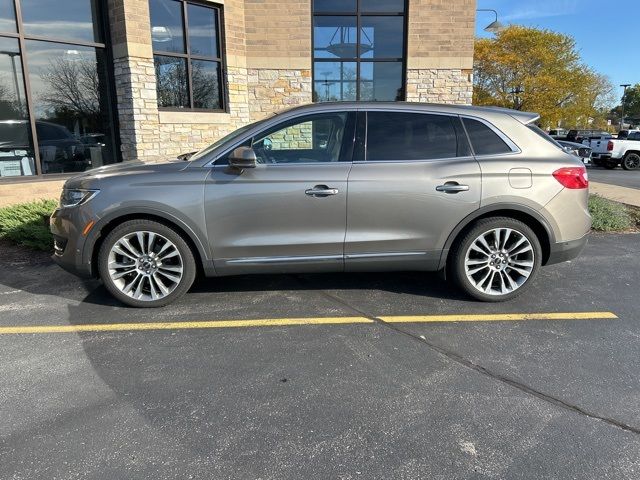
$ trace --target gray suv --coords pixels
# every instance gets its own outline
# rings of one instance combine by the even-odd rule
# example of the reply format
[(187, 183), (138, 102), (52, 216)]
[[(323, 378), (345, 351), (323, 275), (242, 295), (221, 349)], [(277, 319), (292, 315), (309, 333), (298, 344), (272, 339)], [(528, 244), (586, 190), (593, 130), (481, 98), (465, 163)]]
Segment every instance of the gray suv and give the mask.
[(163, 306), (186, 293), (198, 272), (210, 276), (266, 273), (394, 271), (441, 271), (468, 295), (483, 301), (505, 301), (524, 291), (533, 281), (541, 266), (575, 258), (584, 247), (591, 220), (587, 208), (588, 184), (585, 166), (534, 125), (538, 115), (504, 109), (408, 103), (334, 103), (298, 107), (241, 128), (184, 161), (150, 164), (128, 162), (86, 172), (67, 181), (50, 225), (55, 239), (55, 260), (64, 268), (82, 276), (99, 276), (108, 290), (125, 304), (140, 307)]

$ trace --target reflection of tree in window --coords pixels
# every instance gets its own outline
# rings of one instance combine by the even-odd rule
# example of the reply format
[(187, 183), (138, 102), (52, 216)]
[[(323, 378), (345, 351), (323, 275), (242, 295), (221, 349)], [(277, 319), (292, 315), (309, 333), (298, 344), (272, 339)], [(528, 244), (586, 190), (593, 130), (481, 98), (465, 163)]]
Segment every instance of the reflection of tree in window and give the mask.
[[(180, 107), (185, 108), (189, 106), (187, 65), (185, 59), (161, 56), (155, 56), (155, 62), (157, 83), (158, 103), (160, 107)], [(218, 69), (218, 62), (192, 61), (191, 66), (193, 96), (194, 108), (217, 109), (221, 108)]]
[(42, 103), (56, 112), (56, 116), (68, 114), (84, 117), (100, 116), (100, 79), (96, 62), (88, 59), (84, 59), (71, 61), (64, 58), (51, 59), (48, 67), (41, 75), (42, 80), (47, 84), (47, 89), (41, 94), (39, 99)]
[(0, 74), (0, 120), (13, 120), (25, 118), (26, 114), (25, 106), (16, 96), (12, 88), (9, 87), (10, 83), (4, 74)]

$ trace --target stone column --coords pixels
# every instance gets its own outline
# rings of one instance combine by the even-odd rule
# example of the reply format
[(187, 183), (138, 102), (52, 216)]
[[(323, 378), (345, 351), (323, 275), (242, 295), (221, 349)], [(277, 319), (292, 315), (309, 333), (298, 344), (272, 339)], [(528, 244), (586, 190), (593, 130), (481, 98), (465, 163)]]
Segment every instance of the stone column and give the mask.
[(155, 73), (153, 59), (149, 21), (149, 0), (108, 0), (108, 6), (114, 62), (114, 71), (117, 105), (117, 111), (120, 128), (121, 149), (123, 160), (134, 160), (153, 161), (161, 158)]

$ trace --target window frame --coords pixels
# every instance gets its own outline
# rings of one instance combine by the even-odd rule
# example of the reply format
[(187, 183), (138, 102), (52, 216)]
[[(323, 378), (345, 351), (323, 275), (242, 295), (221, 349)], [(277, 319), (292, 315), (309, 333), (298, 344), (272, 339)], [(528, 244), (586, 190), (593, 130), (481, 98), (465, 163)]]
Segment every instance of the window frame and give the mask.
[[(356, 63), (356, 102), (361, 102), (360, 95), (361, 91), (361, 63), (401, 63), (401, 81), (402, 97), (399, 101), (405, 101), (407, 97), (406, 85), (407, 85), (406, 79), (408, 50), (408, 34), (409, 0), (403, 0), (403, 11), (379, 12), (365, 12), (361, 11), (361, 0), (356, 0), (356, 12), (341, 12), (337, 11), (317, 12), (314, 11), (314, 0), (311, 0), (310, 4), (311, 16), (311, 24), (312, 96), (315, 89), (316, 76), (315, 67), (315, 63), (344, 62)], [(356, 17), (356, 30), (357, 54), (355, 58), (316, 58), (315, 53), (315, 37), (314, 33), (315, 27), (315, 17)], [(361, 43), (361, 39), (362, 17), (391, 17), (389, 16), (403, 17), (402, 57), (363, 58), (359, 51)], [(315, 101), (312, 103), (327, 103), (325, 102)]]
[(28, 62), (29, 53), (26, 47), (26, 41), (32, 41), (86, 47), (102, 50), (106, 64), (106, 71), (107, 87), (106, 92), (109, 109), (105, 114), (111, 122), (112, 129), (110, 141), (114, 157), (113, 165), (122, 162), (121, 142), (118, 110), (115, 103), (116, 93), (111, 32), (107, 4), (106, 0), (95, 0), (95, 15), (93, 26), (98, 29), (100, 41), (88, 41), (64, 37), (34, 35), (26, 33), (23, 20), (21, 0), (10, 0), (14, 7), (13, 13), (15, 18), (16, 32), (4, 31), (0, 32), (0, 37), (17, 39), (18, 43), (18, 50), (20, 57), (20, 65), (22, 72), (24, 92), (27, 110), (29, 118), (28, 123), (34, 154), (35, 173), (31, 175), (0, 177), (0, 184), (40, 182), (66, 179), (84, 172), (47, 173), (43, 172), (40, 151), (40, 142), (37, 134), (35, 113)]
[[(154, 58), (154, 71), (155, 69), (155, 57), (158, 56), (179, 58), (186, 61), (187, 65), (187, 91), (189, 99), (189, 107), (163, 107), (158, 104), (158, 111), (185, 112), (206, 112), (229, 113), (229, 104), (227, 96), (226, 77), (227, 73), (224, 22), (224, 5), (216, 3), (210, 2), (187, 0), (170, 0), (181, 3), (183, 38), (185, 49), (185, 53), (170, 52), (159, 50), (154, 50), (152, 41), (152, 54)], [(190, 44), (188, 20), (188, 5), (190, 4), (200, 7), (209, 8), (217, 11), (217, 16), (216, 29), (218, 38), (216, 38), (219, 57), (214, 57), (190, 54)], [(218, 62), (220, 66), (219, 86), (221, 107), (218, 109), (194, 108), (193, 82), (192, 70), (192, 61), (203, 61)], [(150, 20), (150, 31), (152, 27)]]

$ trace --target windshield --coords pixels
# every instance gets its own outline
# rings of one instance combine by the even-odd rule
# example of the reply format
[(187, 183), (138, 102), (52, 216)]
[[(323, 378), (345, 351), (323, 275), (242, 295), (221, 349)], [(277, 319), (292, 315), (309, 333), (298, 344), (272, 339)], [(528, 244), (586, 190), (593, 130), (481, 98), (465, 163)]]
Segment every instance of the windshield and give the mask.
[(212, 144), (196, 153), (189, 158), (190, 161), (200, 159), (219, 147), (228, 142), (230, 142), (239, 137), (250, 129), (259, 124), (264, 122), (265, 118), (264, 120), (257, 121), (239, 128), (236, 130), (221, 138)]

